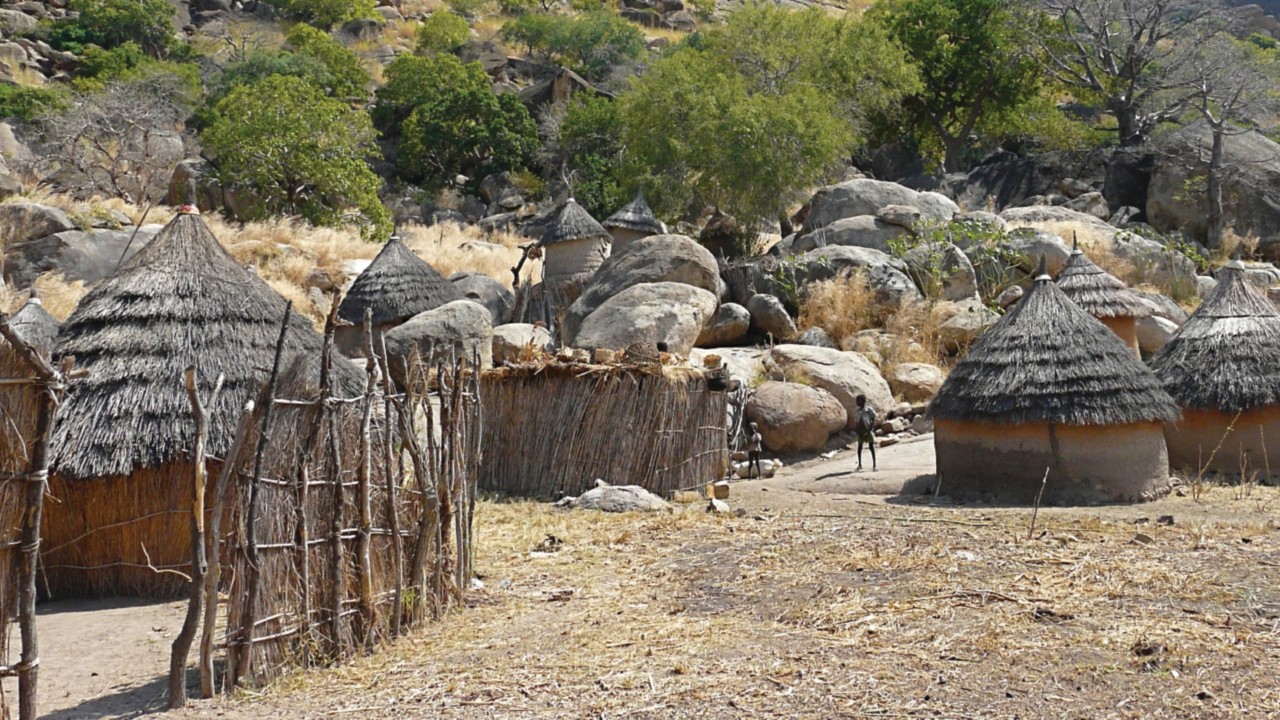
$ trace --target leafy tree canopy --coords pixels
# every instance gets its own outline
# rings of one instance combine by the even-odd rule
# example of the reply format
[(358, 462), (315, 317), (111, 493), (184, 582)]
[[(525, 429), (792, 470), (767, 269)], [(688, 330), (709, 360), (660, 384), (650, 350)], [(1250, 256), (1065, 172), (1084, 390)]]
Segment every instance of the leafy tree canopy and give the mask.
[(603, 79), (613, 67), (625, 61), (640, 57), (645, 48), (643, 32), (613, 12), (598, 9), (572, 16), (540, 14), (525, 14), (507, 23), (500, 32), (504, 40), (525, 46), (530, 52), (542, 54), (573, 69), (594, 80)]
[(327, 33), (304, 24), (296, 24), (285, 38), (296, 54), (314, 59), (324, 66), (328, 81), (320, 84), (330, 96), (342, 99), (366, 98), (371, 78), (357, 56)]
[(255, 190), (266, 213), (296, 214), (316, 224), (335, 225), (344, 221), (352, 207), (365, 225), (363, 232), (371, 240), (385, 238), (391, 230), (390, 214), (378, 198), (380, 182), (368, 164), (378, 151), (368, 116), (327, 95), (303, 78), (274, 76), (253, 85), (237, 85), (217, 105), (214, 122), (201, 133), (201, 140), (215, 158), (222, 182)]
[(80, 15), (75, 19), (60, 19), (47, 29), (48, 40), (54, 48), (79, 53), (89, 44), (109, 49), (131, 42), (153, 57), (165, 57), (178, 46), (173, 21), (176, 9), (166, 0), (70, 0), (67, 7)]
[(422, 21), (415, 34), (417, 53), (452, 52), (462, 46), (470, 36), (470, 29), (465, 19), (455, 13), (443, 11), (437, 11)]
[(323, 30), (330, 30), (335, 26), (353, 19), (371, 17), (375, 15), (375, 0), (264, 0), (267, 4), (275, 8), (287, 16), (305, 22)]

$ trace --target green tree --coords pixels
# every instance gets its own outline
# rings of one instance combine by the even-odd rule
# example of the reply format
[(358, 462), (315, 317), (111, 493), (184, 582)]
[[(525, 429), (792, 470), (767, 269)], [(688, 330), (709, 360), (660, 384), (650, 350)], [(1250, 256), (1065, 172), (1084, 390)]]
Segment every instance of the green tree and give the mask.
[(918, 74), (923, 87), (903, 100), (901, 117), (923, 145), (941, 151), (944, 170), (960, 171), (964, 152), (969, 149), (974, 132), (995, 125), (996, 120), (1017, 112), (1017, 108), (1035, 97), (1039, 88), (1039, 68), (1034, 59), (1019, 46), (1020, 32), (1009, 0), (884, 0), (871, 8), (868, 15), (905, 49)]
[(407, 180), (438, 186), (460, 173), (478, 181), (488, 174), (525, 167), (538, 148), (537, 126), (515, 95), (494, 96), (488, 76), (478, 63), (463, 64), (453, 55), (439, 55), (431, 58), (418, 58), (426, 68), (422, 77), (430, 80), (411, 91), (411, 103), (398, 109), (411, 108), (400, 129), (399, 168)]
[(102, 91), (107, 84), (118, 81), (135, 81), (153, 75), (169, 75), (176, 79), (185, 100), (193, 104), (197, 102), (202, 90), (199, 66), (193, 63), (181, 63), (154, 59), (143, 52), (140, 46), (130, 41), (109, 50), (93, 45), (85, 47), (80, 57), (80, 64), (72, 86), (81, 93)]
[(87, 45), (93, 44), (108, 50), (132, 41), (152, 57), (165, 57), (178, 45), (173, 22), (175, 8), (166, 0), (70, 0), (67, 7), (79, 15), (74, 19), (64, 18), (55, 22), (50, 30), (49, 42), (56, 48), (79, 53)]
[(451, 12), (437, 11), (422, 21), (415, 33), (416, 43), (416, 52), (421, 53), (453, 52), (463, 45), (470, 37), (470, 29), (465, 19)]
[(327, 83), (321, 84), (329, 95), (342, 99), (367, 97), (371, 78), (357, 56), (327, 33), (304, 24), (293, 26), (285, 38), (297, 54), (317, 60), (327, 70)]
[(252, 85), (237, 86), (217, 104), (215, 121), (201, 133), (202, 142), (215, 158), (222, 183), (254, 189), (268, 213), (298, 214), (314, 224), (335, 225), (344, 221), (349, 208), (354, 208), (365, 224), (362, 232), (371, 239), (385, 238), (391, 230), (390, 214), (378, 198), (379, 180), (367, 162), (378, 153), (368, 116), (325, 94), (304, 78), (273, 76)]
[(597, 9), (574, 16), (533, 14), (521, 16), (505, 24), (500, 33), (505, 40), (526, 46), (530, 52), (542, 54), (553, 60), (560, 62), (594, 80), (599, 80), (605, 77), (613, 67), (625, 61), (639, 57), (644, 51), (644, 36), (640, 30), (613, 12)]
[(375, 15), (375, 0), (265, 0), (267, 4), (288, 16), (302, 21), (324, 30), (330, 30), (336, 25), (355, 19), (371, 17)]
[(747, 224), (780, 215), (800, 190), (825, 180), (863, 140), (860, 121), (867, 112), (881, 110), (918, 87), (913, 70), (903, 62), (901, 50), (875, 25), (852, 19), (830, 19), (819, 10), (794, 12), (753, 4), (730, 16), (727, 25), (708, 29), (663, 56), (619, 98), (623, 140), (633, 176), (640, 179), (659, 212), (677, 217), (713, 204)]
[(66, 93), (56, 88), (46, 87), (32, 87), (0, 84), (0, 118), (16, 118), (26, 121), (31, 121), (48, 112), (62, 109), (67, 105)]
[(562, 114), (553, 112), (553, 119), (544, 125), (548, 132), (545, 161), (552, 176), (567, 180), (571, 185), (574, 198), (596, 217), (606, 217), (627, 201), (631, 190), (625, 166), (625, 151), (622, 141), (623, 126), (618, 104), (603, 98), (580, 93), (564, 106)]

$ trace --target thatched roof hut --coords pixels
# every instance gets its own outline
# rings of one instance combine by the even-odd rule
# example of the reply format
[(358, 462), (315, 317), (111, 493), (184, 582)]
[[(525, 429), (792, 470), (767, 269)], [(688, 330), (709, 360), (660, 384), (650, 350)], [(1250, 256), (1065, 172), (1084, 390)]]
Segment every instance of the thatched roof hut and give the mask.
[(1151, 360), (1151, 366), (1167, 391), (1182, 409), (1182, 419), (1165, 427), (1172, 467), (1195, 471), (1208, 470), (1232, 474), (1280, 471), (1280, 312), (1247, 278), (1243, 266), (1236, 261), (1220, 271), (1217, 285), (1177, 333)]
[(723, 477), (729, 461), (725, 425), (727, 396), (711, 386), (706, 375), (698, 369), (667, 367), (654, 363), (618, 365), (535, 363), (489, 370), (482, 375), (481, 394), (484, 421), (479, 488), (516, 495), (551, 498), (579, 494), (595, 486), (597, 478), (616, 485), (635, 484), (668, 498), (677, 489), (694, 489)]
[(47, 358), (51, 356), (60, 327), (58, 321), (45, 310), (36, 290), (32, 288), (28, 300), (9, 320), (11, 327), (43, 356)]
[(348, 356), (363, 355), (364, 318), (366, 309), (371, 310), (375, 336), (400, 324), (414, 316), (463, 298), (457, 288), (430, 265), (413, 253), (398, 235), (393, 235), (367, 268), (357, 277), (339, 306), (338, 316), (346, 325), (337, 328), (336, 344)]
[[(220, 373), (225, 376), (223, 392), (209, 412), (208, 456), (225, 457), (243, 407), (257, 392), (270, 370), (286, 302), (262, 280), (236, 263), (195, 213), (179, 214), (149, 243), (115, 273), (85, 296), (61, 329), (54, 355), (70, 355), (91, 374), (69, 392), (52, 440), (51, 495), (44, 517), (43, 563), (52, 595), (166, 594), (184, 587), (180, 578), (148, 569), (185, 566), (189, 559), (188, 527), (180, 518), (190, 513), (194, 424), (183, 382), (185, 367), (197, 366), (201, 396), (207, 397)], [(323, 340), (304, 317), (294, 314), (285, 337), (290, 356), (300, 352), (318, 355)], [(360, 371), (339, 356), (334, 361), (335, 378), (345, 390), (358, 394), (363, 384)]]
[(609, 255), (612, 241), (610, 234), (582, 206), (570, 197), (559, 210), (538, 242), (543, 251), (544, 271), (544, 281), (555, 283), (594, 273)]
[(638, 192), (635, 198), (600, 224), (611, 234), (614, 253), (634, 241), (642, 238), (666, 233), (666, 227), (657, 218), (645, 200), (642, 192)]
[(1033, 502), (1048, 470), (1044, 502), (1130, 501), (1153, 498), (1168, 489), (1168, 464), (1161, 423), (1175, 419), (1179, 410), (1154, 376), (1111, 331), (1068, 299), (1043, 271), (1043, 266), (1029, 293), (973, 346), (967, 357), (954, 368), (931, 404), (941, 488), (949, 494), (967, 498), (987, 496), (1017, 502)]
[(1126, 343), (1137, 356), (1139, 352), (1135, 323), (1136, 319), (1151, 316), (1151, 309), (1139, 296), (1128, 288), (1123, 281), (1108, 273), (1091, 260), (1073, 242), (1073, 250), (1057, 281), (1064, 294), (1087, 313), (1098, 319)]

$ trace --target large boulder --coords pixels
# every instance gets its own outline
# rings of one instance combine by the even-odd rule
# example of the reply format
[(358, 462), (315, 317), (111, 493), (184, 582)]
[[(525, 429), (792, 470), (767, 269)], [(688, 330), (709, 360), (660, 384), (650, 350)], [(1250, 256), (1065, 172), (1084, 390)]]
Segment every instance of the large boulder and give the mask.
[[(1225, 166), (1231, 170), (1224, 174), (1223, 197), (1229, 213), (1227, 222), (1239, 235), (1259, 237), (1258, 250), (1268, 259), (1280, 259), (1280, 145), (1261, 134), (1251, 131), (1229, 134), (1225, 140)], [(1195, 193), (1189, 201), (1186, 190), (1189, 181), (1203, 182), (1213, 135), (1203, 122), (1197, 121), (1172, 133), (1162, 141), (1162, 151), (1156, 155), (1146, 200), (1146, 220), (1158, 230), (1168, 232), (1181, 231), (1200, 241), (1207, 236), (1207, 201), (1203, 193)]]
[(939, 327), (939, 336), (945, 348), (952, 353), (959, 352), (967, 348), (1000, 319), (998, 315), (976, 298), (945, 306), (945, 319)]
[(899, 225), (889, 223), (869, 214), (836, 220), (829, 225), (820, 227), (795, 239), (791, 246), (792, 251), (799, 252), (830, 246), (847, 246), (871, 248), (885, 252), (889, 251), (891, 242), (910, 236), (911, 231)]
[(387, 354), (391, 361), (391, 373), (397, 384), (404, 387), (406, 376), (404, 360), (417, 354), (423, 361), (430, 362), (445, 358), (451, 358), (460, 352), (464, 360), (469, 362), (478, 354), (481, 367), (492, 366), (493, 330), (490, 313), (485, 307), (469, 300), (456, 300), (435, 309), (420, 313), (384, 335)]
[(78, 229), (63, 210), (24, 200), (17, 200), (0, 204), (0, 235), (3, 239), (6, 250), (12, 245), (42, 238), (62, 232)]
[(555, 505), (562, 508), (591, 509), (606, 512), (643, 512), (669, 510), (671, 506), (659, 497), (639, 486), (632, 485), (622, 486), (611, 485), (601, 480), (596, 480), (596, 487), (576, 497), (570, 496), (562, 499)]
[(1162, 317), (1153, 315), (1148, 317), (1140, 318), (1135, 321), (1135, 333), (1140, 352), (1148, 356), (1157, 352), (1177, 333), (1180, 325)]
[(106, 229), (70, 230), (23, 242), (5, 243), (5, 280), (19, 287), (27, 287), (41, 274), (51, 271), (59, 272), (67, 281), (83, 281), (90, 284), (101, 281), (113, 273), (120, 263), (131, 257), (153, 239), (163, 226), (147, 225), (137, 228), (136, 238), (132, 227), (121, 230)]
[(1032, 205), (1034, 206), (1008, 208), (1000, 214), (1012, 227), (1030, 227), (1050, 223), (1072, 223), (1094, 228), (1107, 233), (1114, 233), (1115, 229), (1108, 224), (1105, 219), (1063, 206)]
[(900, 363), (893, 368), (889, 378), (891, 386), (899, 397), (910, 403), (929, 401), (945, 381), (945, 375), (939, 367), (925, 363)]
[(749, 299), (746, 307), (748, 311), (752, 325), (760, 332), (778, 340), (789, 340), (797, 334), (797, 328), (782, 302), (775, 296), (767, 294), (756, 294)]
[(1187, 321), (1189, 314), (1175, 301), (1162, 293), (1140, 289), (1131, 290), (1150, 308), (1152, 315), (1164, 318), (1180, 326)]
[(776, 453), (782, 454), (817, 451), (823, 449), (830, 435), (843, 429), (847, 423), (847, 411), (828, 391), (797, 383), (768, 381), (759, 386), (747, 404), (746, 413), (749, 421), (757, 423), (765, 447)]
[(633, 285), (608, 299), (586, 318), (569, 338), (569, 345), (579, 348), (620, 350), (640, 342), (652, 348), (661, 342), (673, 353), (688, 355), (708, 321), (717, 310), (718, 302), (714, 294), (704, 289), (677, 282), (659, 282)]
[(718, 297), (720, 288), (719, 269), (715, 258), (708, 250), (689, 237), (678, 235), (662, 235), (649, 237), (630, 243), (608, 258), (596, 271), (588, 285), (566, 313), (564, 323), (566, 337), (574, 337), (583, 322), (607, 301), (633, 286), (649, 283), (680, 283), (704, 290)]
[(471, 300), (485, 307), (490, 312), (492, 324), (496, 326), (506, 323), (510, 318), (515, 302), (514, 294), (504, 285), (488, 275), (475, 272), (459, 272), (449, 277), (450, 282), (457, 288), (464, 298)]
[(861, 354), (820, 347), (796, 345), (779, 345), (772, 350), (767, 365), (770, 375), (776, 379), (788, 379), (799, 378), (830, 393), (847, 410), (846, 425), (851, 428), (856, 411), (856, 397), (861, 394), (866, 396), (868, 403), (882, 415), (894, 406), (893, 395), (889, 385), (874, 365)]
[(893, 205), (914, 207), (921, 212), (922, 220), (947, 221), (959, 211), (959, 207), (951, 200), (941, 194), (930, 192), (919, 192), (895, 183), (861, 178), (822, 188), (812, 198), (805, 226), (809, 232), (832, 224), (838, 220), (860, 216), (875, 216), (882, 208)]
[(908, 266), (909, 274), (923, 293), (936, 292), (943, 300), (958, 301), (974, 297), (978, 294), (977, 276), (973, 264), (960, 248), (950, 243), (926, 243), (913, 248), (903, 255), (903, 259)]
[(751, 322), (750, 312), (744, 307), (735, 303), (725, 303), (719, 307), (697, 338), (696, 345), (701, 348), (711, 348), (737, 344), (743, 340), (749, 331)]
[(543, 350), (552, 346), (553, 341), (549, 332), (543, 327), (525, 323), (510, 323), (494, 327), (492, 333), (492, 353), (494, 365), (501, 365), (507, 362), (517, 362), (522, 354), (528, 350)]
[(1134, 269), (1137, 282), (1155, 284), (1166, 288), (1184, 285), (1188, 294), (1195, 291), (1196, 264), (1185, 255), (1155, 240), (1127, 231), (1115, 232), (1110, 249), (1118, 257), (1128, 262)]
[(1041, 258), (1045, 259), (1047, 272), (1055, 276), (1062, 271), (1069, 259), (1072, 250), (1063, 239), (1054, 233), (1029, 227), (1021, 227), (1012, 231), (1004, 245), (1005, 249), (1015, 254), (1020, 260), (1019, 268), (1027, 272), (1033, 272), (1037, 269)]

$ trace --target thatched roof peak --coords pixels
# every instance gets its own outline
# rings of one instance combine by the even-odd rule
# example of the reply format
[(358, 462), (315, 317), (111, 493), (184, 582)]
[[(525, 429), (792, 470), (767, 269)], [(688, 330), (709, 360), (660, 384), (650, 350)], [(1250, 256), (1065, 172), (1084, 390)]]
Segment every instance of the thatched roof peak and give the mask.
[(1242, 266), (1232, 262), (1219, 273), (1218, 283), (1179, 331), (1150, 362), (1166, 389), (1183, 408), (1232, 412), (1247, 411), (1280, 404), (1280, 312), (1247, 278)]
[(1133, 317), (1139, 318), (1151, 315), (1151, 308), (1123, 282), (1094, 263), (1076, 246), (1058, 278), (1058, 284), (1066, 296), (1088, 313), (1097, 318)]
[(608, 240), (612, 237), (590, 214), (570, 196), (558, 211), (555, 218), (537, 243), (541, 246), (545, 246), (582, 239), (600, 238)]
[[(62, 409), (52, 442), (53, 471), (66, 477), (85, 478), (126, 474), (189, 458), (194, 425), (182, 380), (186, 367), (197, 366), (201, 396), (207, 396), (219, 374), (225, 375), (224, 389), (217, 404), (209, 410), (208, 454), (220, 458), (228, 449), (242, 406), (255, 396), (270, 367), (287, 302), (264, 281), (246, 271), (224, 249), (197, 214), (185, 213), (177, 215), (151, 242), (82, 299), (59, 333), (55, 355), (75, 355), (78, 366), (89, 370), (89, 377), (73, 386)], [(290, 357), (300, 352), (316, 358), (323, 340), (304, 317), (294, 314), (285, 338)], [(359, 392), (363, 384), (359, 370), (335, 353), (334, 369), (341, 392)]]
[(930, 413), (939, 420), (974, 421), (1003, 424), (1050, 423), (1078, 426), (1099, 426), (1173, 420), (1179, 411), (1155, 377), (1113, 332), (1068, 300), (1055, 283), (1042, 276), (1016, 306), (976, 342), (965, 359), (955, 367), (931, 404)]
[(375, 325), (396, 323), (462, 298), (456, 287), (430, 265), (415, 254), (402, 240), (399, 235), (393, 235), (370, 264), (356, 279), (339, 307), (338, 313), (341, 320), (354, 325), (362, 325), (366, 308), (372, 308), (372, 320)]
[(666, 233), (666, 227), (659, 221), (646, 201), (642, 191), (637, 193), (634, 199), (625, 205), (603, 222), (602, 226), (607, 229), (617, 228), (656, 235)]
[(45, 310), (36, 290), (32, 288), (30, 297), (24, 304), (9, 320), (10, 326), (25, 340), (29, 343), (43, 356), (48, 358), (52, 352), (60, 327), (59, 322)]

